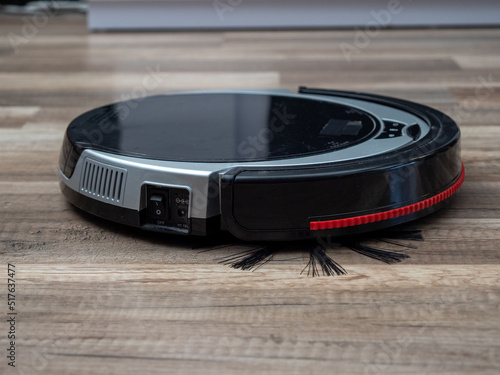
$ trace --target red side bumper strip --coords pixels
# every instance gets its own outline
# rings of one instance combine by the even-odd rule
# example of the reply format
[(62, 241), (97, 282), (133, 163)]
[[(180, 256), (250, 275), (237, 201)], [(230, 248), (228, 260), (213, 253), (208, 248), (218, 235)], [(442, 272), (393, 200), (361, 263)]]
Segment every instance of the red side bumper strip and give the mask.
[(410, 205), (387, 211), (366, 215), (327, 221), (316, 221), (310, 222), (310, 230), (319, 230), (348, 227), (385, 220), (416, 212), (438, 203), (448, 198), (458, 190), (464, 181), (465, 171), (463, 164), (462, 165), (462, 171), (457, 181), (448, 189), (432, 197), (420, 202), (415, 203)]

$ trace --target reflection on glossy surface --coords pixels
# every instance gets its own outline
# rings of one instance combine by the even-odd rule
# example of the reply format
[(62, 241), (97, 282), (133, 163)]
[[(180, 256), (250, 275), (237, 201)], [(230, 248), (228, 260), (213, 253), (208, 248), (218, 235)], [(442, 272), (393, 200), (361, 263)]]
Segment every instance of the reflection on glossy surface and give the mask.
[(217, 94), (200, 94), (156, 96), (133, 102), (122, 102), (96, 109), (86, 113), (74, 120), (68, 128), (68, 137), (80, 146), (124, 155), (175, 161), (210, 162), (261, 161), (318, 154), (345, 148), (359, 143), (375, 132), (377, 128), (376, 120), (366, 113), (336, 103), (275, 95), (221, 93)]

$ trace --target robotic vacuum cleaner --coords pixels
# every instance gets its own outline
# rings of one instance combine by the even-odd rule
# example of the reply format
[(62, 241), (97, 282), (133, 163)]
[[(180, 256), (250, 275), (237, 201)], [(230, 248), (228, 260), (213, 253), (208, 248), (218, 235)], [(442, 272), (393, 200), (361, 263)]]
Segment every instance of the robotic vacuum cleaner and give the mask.
[(317, 89), (300, 88), (297, 94), (282, 90), (194, 92), (155, 96), (112, 104), (92, 110), (74, 119), (68, 126), (60, 155), (59, 170), (62, 192), (71, 203), (83, 210), (112, 221), (152, 231), (184, 235), (206, 236), (224, 230), (243, 240), (254, 241), (292, 240), (353, 234), (381, 229), (410, 221), (431, 213), (444, 206), (464, 181), (464, 170), (460, 158), (459, 128), (448, 116), (429, 107), (398, 99), (368, 94)]

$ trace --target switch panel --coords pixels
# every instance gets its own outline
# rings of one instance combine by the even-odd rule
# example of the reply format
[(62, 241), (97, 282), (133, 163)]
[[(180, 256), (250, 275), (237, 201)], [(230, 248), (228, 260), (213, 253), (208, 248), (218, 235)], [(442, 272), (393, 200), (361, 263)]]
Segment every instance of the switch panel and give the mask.
[(156, 185), (145, 185), (142, 193), (146, 195), (146, 209), (142, 211), (141, 216), (142, 226), (154, 226), (156, 230), (166, 231), (167, 232), (172, 231), (177, 233), (182, 232), (187, 234), (190, 228), (189, 211), (190, 194), (188, 190), (183, 188), (167, 187)]
[(168, 220), (168, 212), (166, 209), (166, 205), (168, 202), (168, 194), (161, 193), (151, 195), (149, 199), (148, 206), (150, 208), (152, 217), (156, 217), (158, 219)]

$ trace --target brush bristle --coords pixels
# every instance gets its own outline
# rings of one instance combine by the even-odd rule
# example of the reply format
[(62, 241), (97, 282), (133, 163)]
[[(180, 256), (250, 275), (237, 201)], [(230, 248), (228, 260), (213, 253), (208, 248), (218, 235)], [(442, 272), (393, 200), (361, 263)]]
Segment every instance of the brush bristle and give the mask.
[(386, 250), (364, 245), (353, 241), (343, 241), (342, 245), (358, 253), (376, 260), (389, 264), (397, 263), (404, 259), (410, 258), (408, 255), (391, 251)]
[[(317, 246), (309, 250), (310, 258), (308, 263), (304, 268), (301, 273), (307, 270), (307, 275), (313, 277), (322, 275), (327, 276), (344, 275), (348, 272), (339, 264), (326, 254), (325, 249), (319, 246)], [(319, 269), (319, 268), (321, 268), (321, 275)]]
[(262, 247), (255, 249), (248, 250), (229, 256), (225, 257), (219, 261), (219, 263), (229, 265), (233, 268), (237, 269), (246, 270), (252, 270), (252, 271), (257, 269), (271, 260), (272, 260), (276, 250)]
[[(330, 237), (317, 239), (316, 243), (268, 243), (218, 259), (219, 263), (231, 266), (232, 268), (250, 271), (254, 271), (273, 259), (280, 251), (300, 250), (309, 252), (309, 260), (301, 273), (307, 272), (308, 276), (316, 277), (322, 275), (327, 276), (344, 275), (348, 272), (327, 254), (326, 249), (336, 249), (340, 247), (345, 247), (360, 254), (387, 264), (393, 264), (409, 258), (409, 255), (375, 247), (366, 244), (367, 242), (378, 241), (410, 249), (416, 247), (399, 240), (420, 241), (424, 240), (420, 230), (389, 230), (371, 233), (367, 235), (352, 236), (341, 238), (334, 238), (334, 243)], [(236, 246), (236, 244), (210, 246), (208, 248), (199, 252), (211, 251), (222, 248)]]

